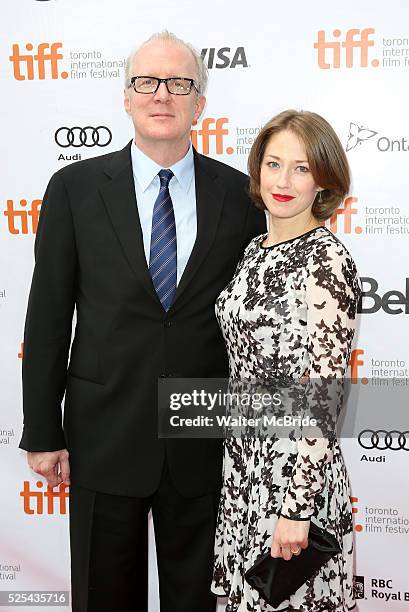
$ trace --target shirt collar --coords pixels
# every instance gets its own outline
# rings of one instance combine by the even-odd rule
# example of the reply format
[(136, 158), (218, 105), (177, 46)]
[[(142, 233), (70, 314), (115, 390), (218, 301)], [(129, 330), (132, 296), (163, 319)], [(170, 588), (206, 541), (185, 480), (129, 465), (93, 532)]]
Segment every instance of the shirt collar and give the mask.
[[(131, 156), (133, 172), (135, 178), (138, 182), (143, 192), (145, 192), (155, 178), (162, 167), (145, 154), (136, 146), (134, 141), (131, 148)], [(187, 193), (194, 175), (194, 157), (191, 143), (185, 156), (180, 160), (170, 167), (175, 177), (182, 188)]]

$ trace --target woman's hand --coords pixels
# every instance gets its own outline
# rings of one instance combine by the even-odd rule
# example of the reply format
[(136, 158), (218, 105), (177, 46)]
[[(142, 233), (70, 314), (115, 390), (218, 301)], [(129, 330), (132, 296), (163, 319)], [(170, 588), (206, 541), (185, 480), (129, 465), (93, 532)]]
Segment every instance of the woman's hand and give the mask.
[(301, 550), (308, 547), (308, 536), (310, 524), (310, 520), (304, 520), (300, 521), (288, 519), (284, 517), (279, 517), (275, 530), (273, 534), (271, 550), (271, 557), (276, 558), (281, 557), (285, 560), (290, 560), (293, 554), (298, 556), (301, 552)]

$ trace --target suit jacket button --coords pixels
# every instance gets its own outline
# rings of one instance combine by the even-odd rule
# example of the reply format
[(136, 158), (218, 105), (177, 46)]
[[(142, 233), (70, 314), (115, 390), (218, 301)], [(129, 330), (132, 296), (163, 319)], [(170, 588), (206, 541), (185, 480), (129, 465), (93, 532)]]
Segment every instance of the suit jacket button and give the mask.
[(164, 323), (164, 327), (166, 328), (170, 328), (172, 326), (172, 322), (170, 321), (165, 321)]

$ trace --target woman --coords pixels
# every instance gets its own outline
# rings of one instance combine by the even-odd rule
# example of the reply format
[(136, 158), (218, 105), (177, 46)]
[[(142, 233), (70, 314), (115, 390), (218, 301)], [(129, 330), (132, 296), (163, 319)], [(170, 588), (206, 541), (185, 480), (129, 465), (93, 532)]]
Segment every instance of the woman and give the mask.
[[(252, 148), (249, 159), (250, 193), (257, 206), (268, 210), (269, 233), (255, 238), (248, 246), (232, 280), (216, 301), (216, 313), (228, 348), (231, 378), (243, 380), (262, 380), (289, 377), (296, 381), (339, 380), (345, 375), (351, 351), (360, 286), (355, 265), (346, 247), (321, 223), (331, 216), (348, 192), (350, 181), (347, 159), (338, 138), (329, 124), (316, 113), (288, 110), (273, 118), (260, 132)], [(337, 440), (332, 436), (271, 438), (230, 438), (225, 441), (224, 479), (215, 544), (215, 567), (212, 589), (215, 594), (228, 597), (227, 612), (257, 612), (274, 610), (245, 581), (244, 574), (270, 546), (272, 556), (289, 560), (307, 547), (310, 519), (336, 536), (342, 550), (312, 578), (276, 609), (306, 612), (344, 612), (354, 607), (352, 580), (353, 532), (348, 476)]]

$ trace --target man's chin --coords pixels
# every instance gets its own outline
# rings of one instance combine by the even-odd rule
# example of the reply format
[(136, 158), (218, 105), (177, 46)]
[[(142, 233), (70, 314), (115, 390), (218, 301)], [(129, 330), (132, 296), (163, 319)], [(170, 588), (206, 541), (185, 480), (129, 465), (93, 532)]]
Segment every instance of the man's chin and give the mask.
[(180, 137), (175, 130), (171, 129), (166, 129), (163, 125), (162, 129), (158, 128), (150, 131), (146, 135), (146, 140), (157, 141), (168, 141), (172, 142), (180, 139)]

